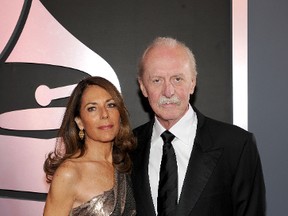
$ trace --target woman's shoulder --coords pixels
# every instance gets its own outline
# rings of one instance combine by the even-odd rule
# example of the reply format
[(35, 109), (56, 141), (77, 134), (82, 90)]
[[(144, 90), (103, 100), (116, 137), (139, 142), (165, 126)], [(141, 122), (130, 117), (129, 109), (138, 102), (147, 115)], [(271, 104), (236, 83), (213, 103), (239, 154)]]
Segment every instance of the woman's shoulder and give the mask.
[(65, 203), (69, 202), (70, 204), (68, 205), (73, 205), (70, 203), (73, 203), (77, 194), (77, 189), (76, 185), (77, 185), (80, 179), (79, 175), (77, 172), (77, 166), (73, 161), (67, 160), (62, 163), (57, 169), (53, 176), (51, 184), (48, 195), (52, 201), (51, 202), (61, 203)]
[(79, 177), (79, 166), (77, 162), (78, 161), (67, 159), (69, 160), (64, 161), (57, 169), (53, 177), (53, 181), (60, 181), (64, 183), (65, 184), (74, 184), (78, 181)]

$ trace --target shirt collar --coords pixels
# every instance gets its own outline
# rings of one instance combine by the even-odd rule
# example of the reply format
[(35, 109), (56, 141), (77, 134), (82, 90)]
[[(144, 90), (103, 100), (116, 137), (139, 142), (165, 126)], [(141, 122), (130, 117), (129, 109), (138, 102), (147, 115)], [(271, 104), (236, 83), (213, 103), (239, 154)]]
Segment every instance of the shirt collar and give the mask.
[[(192, 139), (194, 139), (196, 133), (197, 123), (197, 117), (195, 112), (190, 104), (188, 110), (180, 120), (168, 130), (174, 134), (176, 138), (181, 140), (184, 143), (188, 145)], [(155, 117), (154, 130), (153, 137), (155, 137), (151, 139), (155, 139), (157, 138), (166, 130)]]

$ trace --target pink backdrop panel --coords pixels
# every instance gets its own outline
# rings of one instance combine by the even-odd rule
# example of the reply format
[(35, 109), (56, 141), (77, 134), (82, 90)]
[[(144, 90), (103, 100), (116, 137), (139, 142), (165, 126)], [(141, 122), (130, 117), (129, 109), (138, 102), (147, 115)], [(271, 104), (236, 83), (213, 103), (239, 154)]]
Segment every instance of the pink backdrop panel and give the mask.
[(0, 15), (0, 25), (0, 53), (4, 48), (9, 40), (15, 28), (17, 22), (19, 18), (24, 1), (22, 0), (1, 0)]
[(45, 155), (53, 149), (55, 142), (55, 138), (51, 139), (37, 139), (35, 138), (21, 137), (0, 135), (0, 143), (1, 161), (6, 164), (0, 166), (0, 188), (3, 189), (13, 190), (28, 191), (39, 192), (43, 193), (47, 192), (49, 185), (45, 181), (45, 176), (43, 170), (43, 164), (45, 159)]
[(29, 201), (25, 200), (20, 200), (8, 199), (0, 198), (0, 207), (1, 213), (0, 211), (1, 216), (38, 216), (43, 215), (44, 202)]

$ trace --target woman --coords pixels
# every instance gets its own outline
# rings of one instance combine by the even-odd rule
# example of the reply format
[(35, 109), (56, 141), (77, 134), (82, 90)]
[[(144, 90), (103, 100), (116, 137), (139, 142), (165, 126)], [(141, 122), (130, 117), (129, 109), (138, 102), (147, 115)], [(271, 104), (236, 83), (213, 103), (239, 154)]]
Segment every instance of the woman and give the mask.
[(128, 174), (131, 168), (131, 161), (128, 153), (135, 147), (135, 141), (129, 123), (128, 114), (121, 96), (113, 84), (101, 77), (90, 77), (81, 81), (74, 90), (70, 97), (64, 117), (59, 131), (58, 140), (54, 151), (49, 154), (44, 164), (44, 170), (46, 173), (47, 182), (51, 183), (44, 209), (44, 216), (90, 215), (136, 215), (135, 204), (130, 183), (130, 178)]

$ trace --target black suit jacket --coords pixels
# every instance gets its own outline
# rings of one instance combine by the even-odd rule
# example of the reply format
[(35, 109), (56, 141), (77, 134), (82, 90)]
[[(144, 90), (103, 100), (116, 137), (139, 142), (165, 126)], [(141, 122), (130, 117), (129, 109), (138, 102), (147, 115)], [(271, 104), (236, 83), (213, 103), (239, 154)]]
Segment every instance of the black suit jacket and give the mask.
[[(204, 116), (196, 110), (198, 121), (197, 131), (193, 148), (190, 158), (177, 209), (177, 216), (260, 216), (265, 215), (265, 189), (260, 159), (254, 138), (252, 134), (238, 127), (211, 119)], [(137, 215), (142, 216), (154, 216), (156, 215), (152, 199), (149, 181), (148, 170), (148, 165), (150, 149), (150, 144), (154, 120), (153, 120), (133, 130), (138, 142), (137, 148), (132, 155), (133, 165), (132, 180), (137, 209)]]

